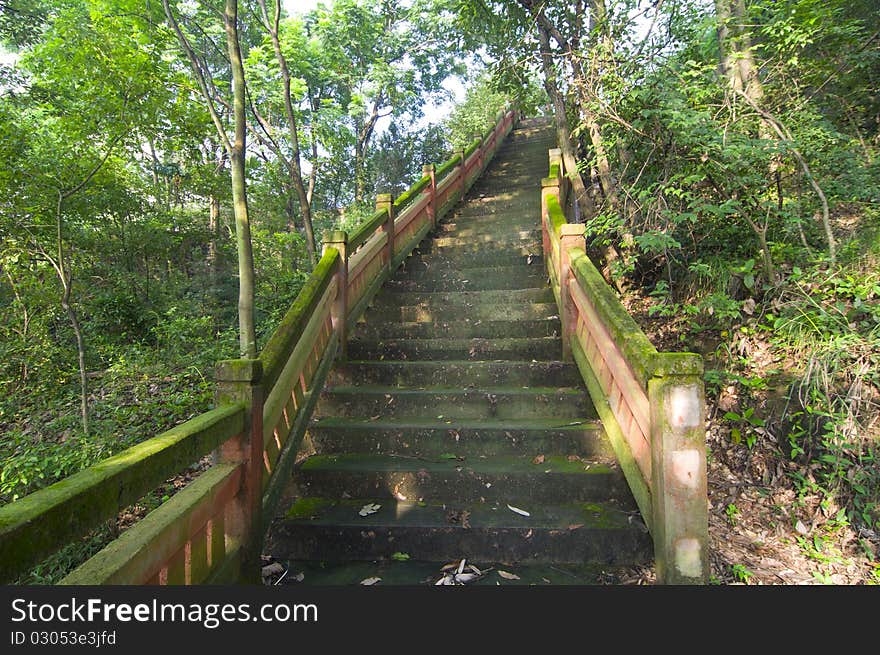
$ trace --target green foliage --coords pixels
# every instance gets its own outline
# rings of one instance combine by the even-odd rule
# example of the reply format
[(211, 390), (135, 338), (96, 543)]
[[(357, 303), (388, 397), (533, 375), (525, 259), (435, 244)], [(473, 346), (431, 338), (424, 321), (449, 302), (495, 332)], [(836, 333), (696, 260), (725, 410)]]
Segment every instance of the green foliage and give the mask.
[(498, 90), (492, 78), (485, 74), (476, 80), (466, 93), (464, 101), (454, 108), (444, 125), (453, 148), (458, 149), (464, 148), (472, 142), (475, 134), (484, 134), (496, 123), (496, 114), (511, 102), (511, 96)]

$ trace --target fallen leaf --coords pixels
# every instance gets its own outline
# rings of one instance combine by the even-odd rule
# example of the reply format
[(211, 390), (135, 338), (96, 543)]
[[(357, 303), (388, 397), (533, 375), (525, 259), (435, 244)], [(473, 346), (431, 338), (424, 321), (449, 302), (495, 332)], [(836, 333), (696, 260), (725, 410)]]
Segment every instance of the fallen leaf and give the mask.
[(380, 581), (381, 581), (381, 577), (370, 577), (365, 579), (360, 582), (360, 585), (371, 586), (369, 585), (374, 585)]
[(580, 528), (584, 526), (584, 524), (580, 523), (582, 524), (571, 524), (568, 526), (568, 530), (575, 530)]
[(796, 531), (801, 534), (804, 535), (808, 534), (809, 530), (801, 520), (798, 520), (795, 527)]
[(301, 572), (294, 576), (293, 575), (293, 579), (297, 582), (301, 582), (303, 581), (305, 576), (303, 572)]
[(508, 504), (507, 505), (508, 509), (509, 509), (513, 512), (519, 514), (523, 516), (528, 517), (530, 516), (530, 513), (526, 511), (512, 506)]
[(381, 506), (382, 505), (369, 503), (363, 506), (359, 512), (359, 516), (367, 516), (371, 514), (376, 513)]
[(505, 579), (510, 580), (521, 580), (520, 576), (503, 570), (497, 570), (498, 575)]
[(396, 552), (391, 555), (393, 560), (398, 561), (406, 561), (410, 559), (409, 554), (401, 552)]
[(540, 465), (538, 464), (543, 464), (545, 460), (545, 456), (543, 454), (536, 456), (533, 460), (533, 464)]

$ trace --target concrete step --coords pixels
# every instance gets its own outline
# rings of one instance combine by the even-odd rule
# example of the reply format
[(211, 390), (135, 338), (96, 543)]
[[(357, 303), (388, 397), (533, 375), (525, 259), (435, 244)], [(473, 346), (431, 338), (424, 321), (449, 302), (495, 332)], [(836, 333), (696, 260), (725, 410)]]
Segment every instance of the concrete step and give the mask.
[(561, 325), (557, 317), (544, 319), (526, 320), (486, 320), (454, 319), (450, 322), (440, 321), (425, 323), (376, 320), (358, 323), (351, 337), (363, 340), (377, 340), (410, 338), (414, 339), (459, 338), (517, 338), (558, 336), (561, 332)]
[(531, 217), (512, 217), (494, 214), (468, 217), (452, 217), (438, 225), (433, 236), (455, 236), (455, 233), (463, 230), (488, 232), (525, 231), (540, 231), (540, 224)]
[[(450, 565), (449, 561), (427, 561), (408, 559), (402, 561), (392, 558), (356, 561), (296, 560), (280, 560), (287, 573), (281, 576), (278, 585), (327, 586), (360, 586), (364, 580), (379, 578), (378, 586), (432, 586), (445, 576), (443, 567)], [(500, 562), (496, 560), (471, 560), (466, 552), (452, 559), (459, 562), (462, 558), (466, 558), (466, 565), (473, 564), (486, 574), (468, 583), (468, 586), (537, 586), (606, 585), (628, 580), (633, 576), (631, 568), (623, 566), (613, 566), (603, 562), (572, 563), (562, 562), (544, 563)], [(510, 574), (517, 576), (511, 580)]]
[[(472, 305), (467, 310), (467, 316), (473, 321), (505, 321), (558, 319), (558, 309), (555, 301), (551, 302), (520, 304), (498, 304)], [(380, 304), (366, 310), (364, 317), (367, 323), (378, 321), (383, 322), (391, 321), (433, 323), (450, 319), (449, 313), (445, 312), (442, 305), (408, 305)]]
[(417, 418), (389, 420), (373, 420), (361, 418), (328, 417), (314, 421), (309, 428), (309, 434), (316, 450), (322, 454), (337, 454), (354, 452), (438, 458), (442, 455), (451, 454), (460, 457), (511, 455), (534, 457), (542, 455), (574, 455), (584, 457), (600, 457), (607, 461), (612, 455), (612, 450), (599, 421), (591, 419), (570, 419), (468, 420)]
[(373, 307), (396, 307), (422, 305), (428, 307), (443, 307), (446, 318), (454, 320), (458, 315), (468, 315), (468, 309), (489, 305), (511, 305), (518, 306), (554, 302), (553, 292), (548, 286), (533, 288), (502, 290), (463, 291), (399, 291), (392, 289), (383, 289), (374, 302)]
[(444, 269), (404, 270), (397, 273), (394, 278), (388, 281), (385, 288), (397, 291), (459, 291), (498, 290), (524, 288), (537, 288), (546, 285), (547, 279), (545, 271), (535, 266), (480, 267), (467, 271)]
[(453, 419), (476, 418), (480, 419), (561, 418), (596, 418), (596, 413), (585, 389), (550, 387), (508, 387), (408, 389), (396, 387), (359, 385), (361, 386), (336, 386), (325, 390), (321, 395), (315, 417), (333, 416), (383, 418), (424, 417)]
[(390, 338), (355, 338), (349, 340), (348, 350), (349, 356), (356, 359), (371, 360), (420, 360), (424, 361), (465, 360), (477, 361), (494, 360), (539, 361), (556, 361), (562, 357), (562, 345), (559, 337), (469, 338), (394, 339)]
[(495, 225), (488, 229), (484, 226), (475, 228), (460, 228), (453, 231), (440, 234), (432, 238), (435, 247), (445, 247), (458, 245), (467, 246), (474, 244), (491, 244), (496, 247), (503, 246), (540, 243), (541, 233), (538, 229), (515, 230)]
[(290, 516), (275, 521), (266, 550), (277, 559), (321, 560), (326, 561), (391, 559), (395, 553), (404, 553), (414, 560), (450, 561), (465, 557), (472, 561), (483, 560), (528, 563), (556, 563), (589, 562), (620, 565), (643, 563), (651, 556), (650, 540), (639, 518), (610, 504), (569, 502), (564, 504), (533, 507), (528, 518), (508, 510), (506, 505), (472, 504), (448, 505), (374, 499), (380, 508), (373, 514), (361, 518), (358, 510), (373, 499), (328, 501), (321, 498), (304, 498), (290, 507)]
[(494, 362), (452, 361), (439, 362), (393, 361), (350, 361), (336, 366), (330, 373), (328, 384), (335, 386), (383, 385), (392, 387), (421, 388), (442, 386), (464, 388), (472, 385), (476, 387), (488, 387), (504, 385), (516, 387), (577, 387), (583, 383), (576, 365), (559, 361), (533, 362), (500, 361)]
[(458, 252), (448, 249), (444, 252), (430, 253), (430, 241), (426, 240), (421, 243), (418, 250), (404, 261), (401, 271), (435, 271), (439, 270), (448, 271), (452, 270), (463, 271), (488, 267), (507, 266), (530, 266), (544, 269), (543, 255), (540, 248), (524, 248), (497, 250), (486, 250), (478, 258), (469, 252)]
[(293, 497), (344, 498), (373, 498), (449, 504), (498, 505), (505, 507), (510, 504), (529, 512), (543, 504), (616, 500), (627, 501), (631, 498), (625, 479), (615, 463), (584, 458), (574, 459), (564, 456), (546, 456), (536, 464), (534, 457), (509, 455), (455, 458), (451, 452), (435, 458), (362, 453), (345, 453), (329, 455), (315, 455), (303, 461), (295, 473), (289, 492)]

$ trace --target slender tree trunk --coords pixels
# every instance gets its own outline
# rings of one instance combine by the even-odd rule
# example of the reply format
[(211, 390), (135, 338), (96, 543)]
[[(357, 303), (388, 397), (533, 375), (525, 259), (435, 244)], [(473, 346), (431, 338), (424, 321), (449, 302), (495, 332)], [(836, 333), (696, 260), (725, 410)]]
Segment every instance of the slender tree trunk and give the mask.
[(381, 93), (373, 104), (370, 117), (359, 127), (355, 147), (355, 201), (359, 204), (365, 202), (367, 181), (366, 176), (366, 161), (367, 149), (379, 116), (379, 105), (381, 101)]
[(208, 260), (211, 282), (212, 286), (216, 286), (218, 277), (218, 250), (217, 245), (219, 233), (220, 209), (220, 202), (218, 197), (212, 194), (209, 199), (209, 221), (208, 226), (210, 235), (208, 246)]
[(274, 17), (270, 20), (265, 0), (258, 0), (263, 16), (271, 37), (275, 54), (280, 68), (283, 87), (283, 96), (291, 146), (290, 169), (290, 181), (298, 197), (301, 215), (306, 236), (306, 243), (310, 261), (313, 266), (317, 263), (316, 245), (313, 231), (310, 204), (310, 198), (303, 181), (301, 167), (299, 138), (295, 112), (293, 108), (291, 96), (291, 77), (288, 65), (280, 45), (279, 30), (281, 11), (281, 0), (275, 0), (274, 7)]
[(227, 44), (233, 79), (234, 137), (230, 154), (233, 210), (236, 226), (236, 240), (238, 253), (239, 283), (238, 311), (239, 319), (240, 354), (244, 358), (257, 358), (254, 316), (254, 264), (247, 202), (245, 161), (246, 151), (246, 93), (243, 67), (238, 32), (237, 0), (226, 0), (224, 19)]
[(72, 277), (67, 266), (64, 246), (62, 225), (63, 221), (63, 204), (65, 193), (59, 190), (56, 207), (56, 258), (54, 266), (62, 286), (61, 307), (65, 311), (74, 333), (76, 342), (80, 385), (81, 422), (84, 435), (89, 435), (88, 386), (85, 359), (85, 346), (81, 328), (76, 311), (71, 303), (72, 283)]

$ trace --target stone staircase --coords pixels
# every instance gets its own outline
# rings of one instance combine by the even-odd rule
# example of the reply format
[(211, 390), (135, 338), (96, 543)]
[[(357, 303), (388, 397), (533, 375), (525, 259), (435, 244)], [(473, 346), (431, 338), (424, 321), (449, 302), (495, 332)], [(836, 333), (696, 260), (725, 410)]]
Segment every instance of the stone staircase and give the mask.
[(348, 341), (348, 362), (333, 369), (308, 433), (316, 452), (297, 467), (267, 538), (267, 553), (292, 567), (324, 570), (324, 575), (308, 575), (311, 582), (357, 582), (373, 570), (357, 564), (349, 576), (328, 574), (353, 562), (386, 564), (396, 560), (443, 563), (463, 558), (483, 564), (510, 567), (574, 565), (616, 566), (649, 562), (652, 544), (574, 364), (561, 362), (560, 322), (541, 253), (539, 188), (555, 133), (546, 121), (534, 118), (515, 129), (462, 203), (448, 216), (384, 286)]

